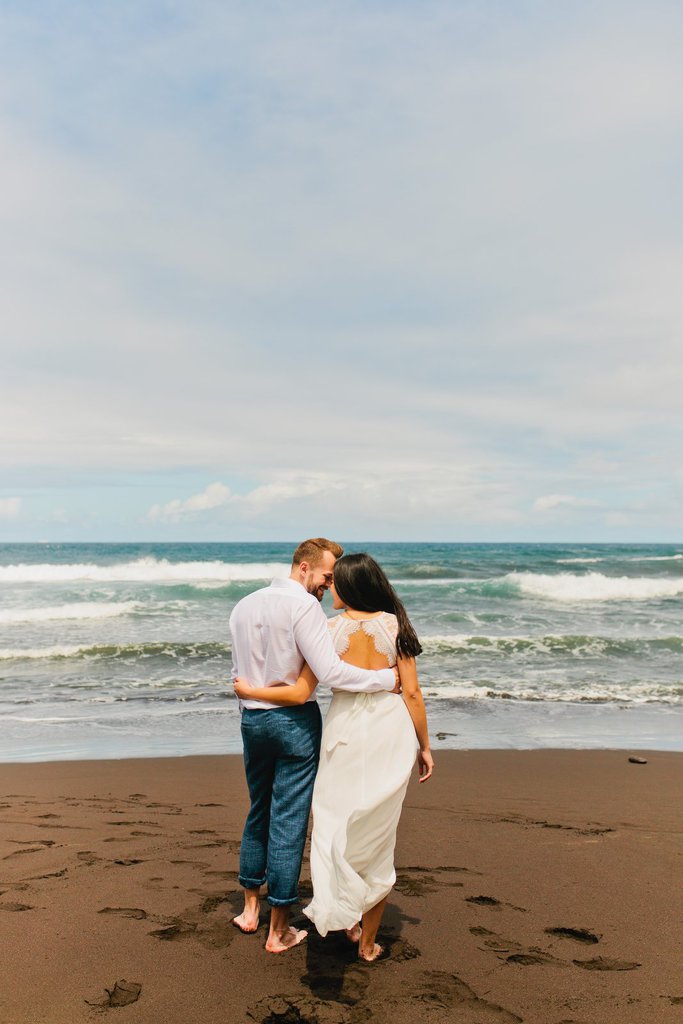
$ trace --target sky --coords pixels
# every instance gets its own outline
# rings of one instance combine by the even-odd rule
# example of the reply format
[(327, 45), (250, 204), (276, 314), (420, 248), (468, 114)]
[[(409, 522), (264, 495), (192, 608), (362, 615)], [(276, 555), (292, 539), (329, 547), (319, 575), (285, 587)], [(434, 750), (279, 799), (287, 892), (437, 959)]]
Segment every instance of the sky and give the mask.
[(0, 17), (0, 541), (291, 540), (320, 533), (352, 540), (533, 541), (682, 541), (683, 492), (683, 134), (683, 6), (677, 2), (499, 0), (362, 1), (119, 0), (113, 5), (74, 0), (3, 0)]

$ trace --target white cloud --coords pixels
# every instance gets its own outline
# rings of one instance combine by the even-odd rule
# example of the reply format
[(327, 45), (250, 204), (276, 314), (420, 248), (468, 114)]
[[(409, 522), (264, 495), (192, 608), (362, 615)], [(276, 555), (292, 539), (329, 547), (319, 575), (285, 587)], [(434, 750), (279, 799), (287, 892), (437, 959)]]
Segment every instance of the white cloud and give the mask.
[(6, 519), (8, 520), (18, 518), (21, 513), (22, 505), (22, 500), (18, 497), (12, 497), (0, 499), (0, 519)]
[(174, 499), (163, 505), (155, 505), (149, 510), (148, 518), (154, 521), (180, 522), (184, 519), (193, 517), (200, 513), (221, 508), (230, 503), (232, 497), (230, 489), (220, 482), (213, 482), (202, 492), (183, 500), (179, 499)]
[(570, 508), (575, 509), (597, 507), (602, 503), (594, 499), (583, 498), (571, 495), (563, 494), (547, 494), (536, 499), (533, 505), (534, 511), (541, 512), (551, 511), (560, 508)]
[[(174, 2), (152, 21), (137, 4), (124, 0), (122, 9), (92, 21), (79, 1), (61, 16), (0, 12), (0, 55), (9, 99), (0, 106), (0, 272), (3, 278), (4, 399), (0, 409), (0, 464), (16, 474), (87, 471), (94, 481), (144, 480), (167, 472), (169, 501), (156, 502), (147, 515), (156, 523), (271, 523), (340, 510), (369, 524), (418, 522), (426, 532), (450, 535), (472, 522), (513, 523), (542, 511), (622, 505), (603, 492), (637, 479), (653, 495), (679, 445), (682, 231), (675, 204), (683, 155), (677, 138), (683, 107), (683, 70), (676, 45), (683, 15), (667, 0), (640, 7), (606, 0), (590, 5), (500, 7), (494, 20), (477, 4), (372, 5), (299, 3), (270, 9), (198, 0), (189, 14)], [(660, 491), (652, 500), (674, 517), (679, 496)], [(137, 518), (159, 496), (156, 489), (137, 504)]]
[(162, 505), (157, 503), (148, 511), (148, 520), (163, 524), (188, 523), (202, 513), (206, 520), (225, 528), (257, 526), (271, 536), (295, 535), (303, 521), (310, 523), (309, 532), (333, 532), (341, 536), (375, 536), (378, 529), (408, 536), (420, 531), (427, 520), (444, 534), (454, 525), (480, 525), (483, 519), (490, 524), (519, 524), (521, 517), (516, 508), (507, 473), (493, 474), (491, 465), (485, 471), (463, 462), (450, 464), (406, 462), (389, 457), (384, 465), (371, 466), (359, 462), (355, 468), (305, 473), (275, 472), (273, 480), (238, 494), (217, 482), (201, 493), (186, 499), (176, 498)]

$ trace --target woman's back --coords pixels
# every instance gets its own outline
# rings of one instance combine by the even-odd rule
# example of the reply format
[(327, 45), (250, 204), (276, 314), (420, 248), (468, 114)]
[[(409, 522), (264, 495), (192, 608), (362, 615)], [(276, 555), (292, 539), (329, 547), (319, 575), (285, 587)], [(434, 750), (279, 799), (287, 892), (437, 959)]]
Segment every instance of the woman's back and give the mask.
[(396, 665), (396, 639), (398, 627), (396, 616), (386, 612), (381, 612), (377, 614), (356, 618), (344, 613), (330, 620), (329, 626), (335, 648), (342, 660), (359, 667), (369, 669), (379, 669)]

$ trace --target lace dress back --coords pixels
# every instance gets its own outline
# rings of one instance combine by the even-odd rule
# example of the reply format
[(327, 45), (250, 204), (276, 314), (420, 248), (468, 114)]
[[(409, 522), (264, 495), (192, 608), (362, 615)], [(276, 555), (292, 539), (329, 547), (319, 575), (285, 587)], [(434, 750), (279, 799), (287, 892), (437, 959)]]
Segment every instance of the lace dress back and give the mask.
[(353, 619), (344, 614), (340, 614), (329, 621), (329, 627), (335, 649), (341, 657), (348, 651), (351, 637), (360, 629), (372, 640), (377, 653), (385, 657), (390, 667), (395, 666), (397, 659), (396, 643), (398, 628), (397, 617), (390, 613), (383, 612), (379, 615), (366, 619)]
[[(366, 692), (333, 691), (322, 734), (320, 762), (313, 795), (313, 825), (310, 860), (314, 899), (303, 911), (321, 934), (354, 926), (370, 908), (387, 896), (395, 882), (394, 851), (401, 808), (415, 760), (417, 743), (411, 717), (401, 696), (386, 691)], [(355, 644), (367, 651), (373, 648), (393, 666), (396, 662), (397, 619), (387, 612), (370, 618), (352, 619), (342, 614), (328, 621), (334, 645), (339, 655), (355, 651)]]

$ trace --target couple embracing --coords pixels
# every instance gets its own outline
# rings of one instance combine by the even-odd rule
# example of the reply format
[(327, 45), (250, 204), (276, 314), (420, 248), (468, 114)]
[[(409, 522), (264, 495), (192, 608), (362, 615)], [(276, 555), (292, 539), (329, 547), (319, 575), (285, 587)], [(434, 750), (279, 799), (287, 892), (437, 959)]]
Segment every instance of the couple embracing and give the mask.
[[(376, 938), (387, 897), (395, 881), (393, 859), (396, 831), (408, 782), (417, 753), (420, 781), (427, 781), (433, 770), (424, 705), (414, 661), (422, 649), (404, 608), (379, 565), (367, 554), (344, 555), (341, 546), (322, 537), (304, 541), (294, 552), (291, 574), (239, 601), (231, 616), (234, 687), (240, 700), (244, 762), (251, 803), (241, 842), (239, 881), (244, 890), (244, 910), (232, 923), (246, 934), (258, 929), (260, 888), (267, 883), (271, 916), (266, 950), (281, 953), (303, 941), (308, 932), (290, 927), (290, 907), (298, 901), (298, 883), (311, 803), (314, 811), (311, 850), (312, 901), (303, 911), (324, 937), (329, 930), (344, 930), (364, 960), (374, 961), (384, 953)], [(323, 729), (315, 692), (318, 682), (331, 687), (333, 696)], [(329, 588), (339, 614), (328, 621), (319, 603)]]

